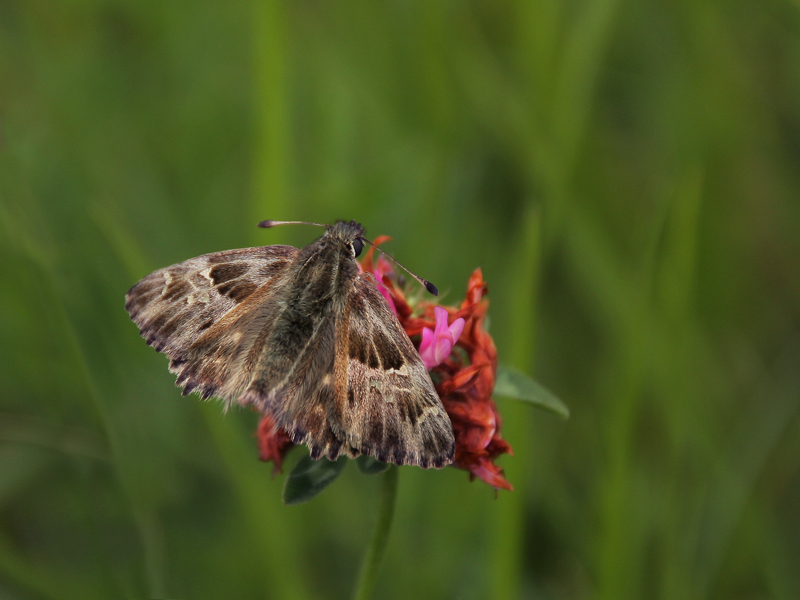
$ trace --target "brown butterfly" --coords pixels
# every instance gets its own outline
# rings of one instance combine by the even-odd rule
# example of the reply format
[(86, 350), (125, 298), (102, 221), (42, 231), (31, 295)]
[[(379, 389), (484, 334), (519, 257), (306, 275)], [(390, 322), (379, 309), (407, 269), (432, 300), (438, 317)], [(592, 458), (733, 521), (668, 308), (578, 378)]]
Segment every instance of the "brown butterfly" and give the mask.
[[(360, 223), (340, 221), (326, 228), (324, 236), (301, 249), (280, 245), (233, 250), (203, 255), (151, 273), (131, 288), (126, 296), (126, 309), (148, 343), (167, 355), (184, 395), (196, 391), (204, 399), (215, 396), (228, 402), (255, 407), (287, 432), (295, 443), (308, 444), (312, 458), (368, 455), (385, 462), (440, 468), (451, 463), (455, 454), (452, 425), (419, 354), (370, 276), (360, 272), (356, 261), (366, 240)], [(286, 222), (264, 221), (258, 226), (269, 227)], [(433, 293), (438, 293), (433, 285), (418, 278)]]

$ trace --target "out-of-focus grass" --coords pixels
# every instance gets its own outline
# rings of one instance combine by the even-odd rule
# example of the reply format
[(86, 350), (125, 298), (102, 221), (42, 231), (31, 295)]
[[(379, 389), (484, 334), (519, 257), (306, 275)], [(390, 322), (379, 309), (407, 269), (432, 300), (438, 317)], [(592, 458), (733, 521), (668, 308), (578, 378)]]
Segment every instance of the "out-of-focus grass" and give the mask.
[(796, 2), (638, 4), (617, 2), (528, 2), (174, 3), (159, 5), (89, 0), (59, 5), (14, 1), (0, 5), (0, 503), (0, 596), (12, 598), (347, 598), (370, 534), (378, 482), (351, 469), (314, 502), (293, 508), (280, 505), (281, 479), (256, 460), (255, 415), (180, 396), (163, 358), (145, 346), (122, 308), (125, 290), (148, 271), (206, 252), (254, 244), (307, 243), (317, 233), (304, 228), (254, 229), (258, 219), (359, 220), (375, 235), (392, 234), (389, 252), (446, 292), (445, 302), (460, 302), (469, 273), (480, 265), (490, 286), (492, 329), (502, 361), (534, 374), (571, 406), (570, 422), (502, 400), (503, 431), (517, 452), (501, 461), (517, 491), (498, 495), (458, 470), (401, 469), (396, 520), (377, 594), (383, 598), (800, 598), (800, 520), (795, 505), (800, 489), (800, 276), (800, 13)]

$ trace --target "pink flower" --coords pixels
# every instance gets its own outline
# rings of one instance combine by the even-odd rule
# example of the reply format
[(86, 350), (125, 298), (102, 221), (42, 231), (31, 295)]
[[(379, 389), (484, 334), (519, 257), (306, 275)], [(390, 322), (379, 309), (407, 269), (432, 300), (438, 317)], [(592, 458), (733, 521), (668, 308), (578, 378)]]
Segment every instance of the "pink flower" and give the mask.
[(376, 287), (385, 299), (393, 313), (398, 316), (397, 310), (392, 293), (389, 288), (392, 286), (390, 278), (393, 274), (393, 270), (391, 265), (387, 259), (382, 255), (378, 258), (377, 263), (373, 265), (373, 256), (375, 247), (382, 243), (391, 239), (389, 236), (378, 236), (370, 247), (362, 261), (358, 264), (360, 272), (364, 272), (371, 273), (375, 278)]
[(393, 270), (388, 260), (382, 255), (378, 259), (374, 270), (374, 274), (376, 278), (376, 284), (379, 291), (384, 297), (393, 313), (397, 316), (398, 315), (396, 307), (390, 290), (386, 287), (385, 282), (393, 274)]
[(419, 352), (427, 369), (432, 369), (446, 360), (450, 355), (452, 348), (458, 340), (464, 328), (465, 322), (464, 318), (457, 318), (448, 328), (448, 312), (443, 308), (436, 305), (435, 310), (436, 325), (434, 330), (424, 327), (422, 331), (422, 340), (420, 345)]
[(379, 281), (383, 282), (384, 276), (390, 277), (394, 274), (393, 268), (390, 262), (386, 259), (385, 255), (381, 255), (378, 259), (375, 266), (374, 271), (375, 276)]

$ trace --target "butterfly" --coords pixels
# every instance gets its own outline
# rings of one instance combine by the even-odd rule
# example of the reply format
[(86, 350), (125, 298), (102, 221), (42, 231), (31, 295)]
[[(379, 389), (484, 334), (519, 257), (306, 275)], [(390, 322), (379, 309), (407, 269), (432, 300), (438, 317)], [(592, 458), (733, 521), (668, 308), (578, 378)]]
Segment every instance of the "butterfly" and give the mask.
[[(287, 432), (295, 444), (306, 443), (312, 458), (367, 455), (392, 464), (440, 468), (454, 461), (454, 437), (451, 423), (416, 348), (377, 288), (372, 274), (361, 273), (356, 261), (366, 241), (363, 227), (353, 220), (325, 226), (323, 236), (301, 249), (284, 244), (210, 253), (155, 271), (134, 285), (126, 295), (126, 309), (148, 344), (168, 356), (183, 395), (196, 392), (204, 399), (216, 396), (228, 403), (254, 407)], [(261, 227), (297, 222), (262, 221)], [(434, 294), (436, 287), (417, 277)]]

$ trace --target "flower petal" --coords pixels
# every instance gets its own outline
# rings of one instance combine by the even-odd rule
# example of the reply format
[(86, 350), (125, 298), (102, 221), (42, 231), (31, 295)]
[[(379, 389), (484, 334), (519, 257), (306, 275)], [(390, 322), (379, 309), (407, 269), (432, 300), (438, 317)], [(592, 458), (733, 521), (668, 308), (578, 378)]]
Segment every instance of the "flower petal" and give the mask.
[(376, 281), (376, 286), (378, 290), (383, 296), (386, 300), (389, 306), (393, 313), (397, 316), (398, 314), (392, 295), (388, 288), (379, 281)]
[(437, 365), (445, 361), (450, 355), (453, 345), (451, 338), (448, 331), (447, 333), (438, 337), (436, 341), (434, 354)]
[(504, 477), (504, 472), (502, 468), (496, 466), (489, 459), (482, 459), (476, 464), (470, 467), (469, 470), (472, 475), (476, 476), (488, 484), (497, 489), (504, 489), (509, 491), (513, 491), (513, 487)]
[(385, 257), (386, 256), (382, 254), (378, 259), (375, 266), (374, 272), (378, 280), (382, 282), (384, 276), (390, 276), (393, 272), (393, 268), (391, 264)]
[(422, 341), (419, 349), (419, 353), (428, 371), (439, 363), (435, 363), (434, 348), (434, 341), (435, 337), (433, 331), (425, 326), (422, 331)]
[(458, 318), (449, 326), (449, 330), (452, 336), (453, 344), (457, 343), (460, 337), (465, 325), (465, 320), (462, 318)]
[(450, 333), (449, 332), (447, 324), (448, 313), (445, 309), (437, 305), (434, 310), (435, 314), (436, 323), (435, 328), (435, 333), (438, 338), (446, 332)]
[(260, 421), (257, 434), (260, 452), (260, 459), (266, 462), (271, 461), (274, 463), (273, 474), (277, 472), (282, 472), (282, 462), (286, 454), (294, 445), (287, 432), (278, 427), (271, 417), (265, 415)]

